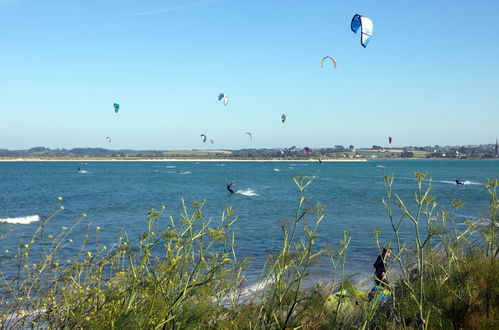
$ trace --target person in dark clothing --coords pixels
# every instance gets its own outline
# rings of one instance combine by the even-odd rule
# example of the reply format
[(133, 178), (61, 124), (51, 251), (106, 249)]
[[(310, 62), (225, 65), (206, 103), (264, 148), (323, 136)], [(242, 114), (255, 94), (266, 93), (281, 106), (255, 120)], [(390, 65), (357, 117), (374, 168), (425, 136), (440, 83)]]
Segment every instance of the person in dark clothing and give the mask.
[(231, 184), (227, 184), (227, 190), (232, 194), (236, 193), (232, 190), (232, 187), (233, 183), (229, 183)]
[(455, 181), (457, 185), (462, 185), (465, 184), (458, 179), (455, 180)]
[(377, 286), (388, 286), (388, 282), (386, 279), (386, 263), (387, 259), (391, 254), (391, 249), (387, 248), (384, 248), (382, 254), (378, 256), (374, 264), (373, 265), (375, 269), (375, 282)]

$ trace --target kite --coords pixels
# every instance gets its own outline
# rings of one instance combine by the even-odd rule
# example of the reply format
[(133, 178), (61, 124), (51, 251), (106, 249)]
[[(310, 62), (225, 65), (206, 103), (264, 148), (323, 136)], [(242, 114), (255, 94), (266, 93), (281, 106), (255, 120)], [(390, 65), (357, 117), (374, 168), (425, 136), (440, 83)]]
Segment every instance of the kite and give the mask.
[(351, 25), (351, 30), (356, 34), (359, 29), (360, 26), (361, 30), (361, 44), (365, 49), (368, 44), (372, 36), (373, 26), (373, 22), (368, 18), (362, 15), (357, 14), (352, 18)]
[(227, 105), (228, 101), (228, 96), (223, 93), (220, 93), (218, 97), (218, 99), (220, 102), (223, 98), (223, 102), (225, 106)]
[(287, 119), (287, 115), (286, 114), (282, 114), (281, 118), (281, 122), (284, 123), (285, 123), (286, 119)]
[(330, 59), (331, 59), (335, 68), (337, 68), (337, 61), (335, 60), (336, 59), (330, 56), (326, 56), (324, 57), (323, 57), (321, 61), (320, 66), (323, 67), (324, 61), (329, 58)]
[(249, 132), (244, 133), (247, 134), (248, 134), (251, 140), (252, 140), (252, 134)]
[(304, 150), (307, 155), (308, 155), (311, 149), (309, 147), (305, 147)]
[(119, 109), (120, 105), (116, 103), (113, 104), (115, 113), (118, 113), (119, 111)]
[(388, 141), (390, 145), (392, 142), (392, 137), (388, 137)]
[(205, 143), (207, 139), (207, 136), (204, 134), (199, 135), (202, 137), (203, 137), (203, 143)]
[(213, 144), (214, 142), (214, 140), (212, 139), (210, 139), (210, 143)]
[(110, 137), (106, 137), (107, 142), (110, 143), (112, 142), (110, 141), (112, 141)]

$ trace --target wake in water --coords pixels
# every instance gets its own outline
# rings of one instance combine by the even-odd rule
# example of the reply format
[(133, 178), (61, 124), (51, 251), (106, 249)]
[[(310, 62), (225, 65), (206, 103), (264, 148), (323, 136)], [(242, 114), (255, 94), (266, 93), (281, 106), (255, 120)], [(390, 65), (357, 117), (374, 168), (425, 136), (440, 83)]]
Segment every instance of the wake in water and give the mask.
[(465, 180), (467, 181), (461, 181), (461, 183), (460, 184), (456, 183), (456, 181), (439, 180), (435, 180), (434, 182), (439, 183), (449, 184), (456, 185), (483, 185), (483, 183), (481, 183)]
[(41, 220), (39, 219), (41, 218), (37, 215), (32, 215), (30, 216), (21, 217), (13, 218), (0, 218), (0, 223), (20, 224), (27, 224)]
[(272, 168), (274, 169), (272, 170), (277, 172), (281, 170), (277, 168)]
[(236, 194), (238, 194), (246, 196), (261, 196), (253, 190), (249, 188), (248, 189), (238, 190), (237, 189)]
[(165, 168), (176, 168), (176, 166), (169, 165), (165, 165)]
[(78, 174), (88, 174), (91, 173), (85, 170), (78, 170)]

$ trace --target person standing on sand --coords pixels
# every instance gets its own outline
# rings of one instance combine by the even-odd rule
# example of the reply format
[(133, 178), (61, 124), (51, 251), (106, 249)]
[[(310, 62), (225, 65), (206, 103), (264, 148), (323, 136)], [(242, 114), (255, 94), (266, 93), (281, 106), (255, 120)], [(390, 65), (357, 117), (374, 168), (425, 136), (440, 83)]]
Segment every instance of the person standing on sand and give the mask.
[(382, 254), (378, 256), (374, 264), (373, 265), (375, 269), (375, 282), (377, 286), (382, 286), (386, 287), (388, 286), (388, 282), (386, 279), (386, 273), (387, 275), (386, 267), (386, 263), (387, 259), (391, 254), (391, 250), (392, 249), (384, 247), (383, 250)]

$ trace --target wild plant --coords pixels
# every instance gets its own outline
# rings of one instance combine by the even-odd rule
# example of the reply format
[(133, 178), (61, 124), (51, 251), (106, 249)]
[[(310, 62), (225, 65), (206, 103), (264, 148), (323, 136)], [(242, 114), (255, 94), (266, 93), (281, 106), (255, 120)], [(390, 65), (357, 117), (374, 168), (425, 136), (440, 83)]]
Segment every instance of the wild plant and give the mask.
[[(298, 189), (299, 195), (295, 213), (295, 218), (290, 228), (283, 227), (284, 236), (282, 248), (278, 256), (270, 258), (266, 266), (267, 272), (265, 277), (271, 281), (270, 287), (260, 298), (260, 305), (257, 319), (247, 326), (251, 328), (286, 328), (293, 325), (295, 321), (292, 317), (298, 315), (303, 311), (298, 308), (303, 287), (303, 281), (308, 275), (310, 263), (322, 254), (322, 250), (314, 251), (319, 223), (325, 218), (324, 205), (318, 204), (312, 209), (307, 209), (303, 206), (306, 200), (305, 190), (314, 180), (305, 176), (293, 177), (294, 182)], [(308, 215), (312, 215), (313, 219), (310, 226), (304, 219)]]
[(33, 236), (31, 244), (38, 238), (41, 252), (39, 265), (33, 265), (29, 258), (30, 245), (20, 246), (17, 256), (10, 260), (10, 265), (19, 267), (17, 275), (12, 278), (3, 275), (0, 290), (6, 290), (8, 298), (3, 298), (2, 316), (0, 320), (0, 328), (22, 328), (36, 325), (44, 327), (121, 328), (128, 326), (135, 328), (160, 328), (193, 327), (202, 324), (216, 324), (223, 315), (219, 312), (224, 304), (229, 304), (244, 280), (241, 275), (242, 264), (236, 260), (234, 249), (234, 234), (231, 227), (237, 219), (230, 207), (222, 211), (221, 220), (216, 223), (210, 218), (205, 219), (202, 209), (204, 202), (192, 202), (192, 212), (183, 200), (183, 211), (178, 222), (171, 216), (164, 224), (161, 220), (165, 207), (159, 211), (152, 209), (147, 216), (147, 230), (141, 237), (136, 247), (123, 231), (118, 240), (111, 248), (98, 244), (98, 232), (102, 229), (96, 226), (95, 247), (91, 248), (88, 243), (90, 224), (87, 228), (77, 256), (67, 257), (59, 252), (73, 242), (69, 235), (78, 223), (70, 228), (64, 227), (62, 233), (54, 237), (44, 232), (44, 224), (53, 217), (47, 218)]
[[(490, 224), (483, 233), (485, 245), (479, 242), (475, 237), (479, 229), (478, 222), (470, 219), (465, 220), (466, 227), (462, 230), (458, 230), (454, 218), (444, 209), (438, 206), (436, 199), (431, 193), (431, 180), (426, 180), (427, 173), (416, 172), (417, 186), (413, 206), (409, 207), (398, 194), (392, 192), (393, 177), (389, 176), (385, 177), (385, 185), (386, 197), (383, 201), (395, 234), (397, 251), (394, 256), (400, 266), (402, 275), (400, 280), (396, 285), (392, 285), (392, 325), (397, 327), (401, 326), (416, 325), (422, 328), (427, 328), (431, 320), (433, 326), (442, 327), (457, 326), (461, 319), (460, 315), (470, 315), (462, 310), (466, 306), (478, 306), (482, 300), (489, 306), (489, 302), (497, 298), (491, 284), (494, 280), (490, 276), (497, 267), (497, 260), (493, 257), (489, 258), (491, 262), (488, 270), (482, 274), (485, 278), (486, 288), (480, 288), (479, 281), (474, 283), (471, 279), (477, 276), (470, 265), (480, 264), (479, 247), (484, 246), (489, 257), (496, 246), (493, 240), (497, 215), (493, 213), (497, 208), (497, 199), (494, 184), (497, 180), (489, 180), (486, 186), (489, 193), (491, 216)], [(405, 220), (413, 225), (413, 241), (403, 242), (400, 238), (400, 227)], [(455, 210), (463, 206), (465, 202), (453, 199), (452, 204)], [(469, 298), (486, 291), (485, 298), (474, 301)], [(396, 221), (393, 206), (400, 210), (400, 218)], [(417, 311), (417, 318), (412, 318), (414, 307)], [(415, 260), (414, 266), (410, 260)]]

